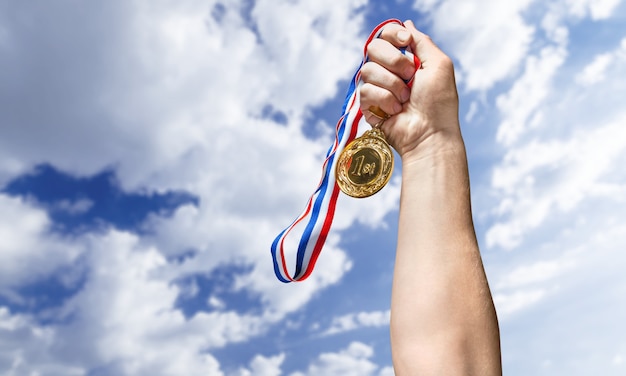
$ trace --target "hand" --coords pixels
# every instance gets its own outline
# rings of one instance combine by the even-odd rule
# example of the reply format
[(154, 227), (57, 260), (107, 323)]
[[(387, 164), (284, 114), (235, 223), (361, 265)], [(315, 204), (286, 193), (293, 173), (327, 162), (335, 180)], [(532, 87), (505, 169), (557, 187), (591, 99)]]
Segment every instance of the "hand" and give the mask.
[[(452, 61), (431, 40), (428, 36), (418, 31), (410, 20), (404, 26), (393, 24), (386, 26), (379, 38), (372, 41), (368, 47), (369, 61), (362, 67), (361, 74), (364, 82), (360, 90), (360, 99), (361, 109), (368, 123), (374, 125), (380, 121), (367, 110), (371, 106), (378, 106), (392, 117), (385, 121), (382, 128), (389, 142), (398, 152), (404, 161), (414, 158), (420, 159), (437, 153), (451, 146), (462, 144), (458, 116), (458, 98)], [(397, 48), (408, 46), (421, 60), (421, 68), (416, 70), (412, 59), (402, 54)], [(411, 89), (404, 81), (413, 78)]]

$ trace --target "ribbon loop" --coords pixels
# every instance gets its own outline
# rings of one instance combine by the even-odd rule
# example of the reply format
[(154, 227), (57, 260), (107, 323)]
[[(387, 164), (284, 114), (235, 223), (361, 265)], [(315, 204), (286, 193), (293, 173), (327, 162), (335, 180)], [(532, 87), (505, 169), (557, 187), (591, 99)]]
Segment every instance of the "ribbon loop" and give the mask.
[[(276, 237), (271, 246), (271, 252), (276, 276), (282, 282), (287, 283), (295, 281), (302, 281), (309, 277), (321, 252), (331, 227), (340, 190), (335, 179), (335, 173), (338, 156), (345, 147), (349, 143), (356, 137), (359, 123), (362, 117), (360, 106), (359, 85), (361, 85), (361, 68), (368, 59), (367, 52), (367, 46), (374, 39), (379, 37), (384, 27), (391, 23), (403, 25), (401, 21), (393, 18), (378, 25), (369, 36), (364, 47), (364, 53), (362, 61), (354, 75), (347, 92), (343, 107), (343, 113), (336, 125), (335, 141), (328, 150), (322, 169), (322, 175), (319, 185), (308, 201), (302, 214)], [(285, 240), (297, 225), (305, 225), (298, 245), (295, 269), (293, 276), (289, 273), (286, 262), (284, 246)], [(412, 56), (408, 50), (400, 49), (404, 54)], [(416, 56), (412, 57), (419, 68), (419, 61)]]

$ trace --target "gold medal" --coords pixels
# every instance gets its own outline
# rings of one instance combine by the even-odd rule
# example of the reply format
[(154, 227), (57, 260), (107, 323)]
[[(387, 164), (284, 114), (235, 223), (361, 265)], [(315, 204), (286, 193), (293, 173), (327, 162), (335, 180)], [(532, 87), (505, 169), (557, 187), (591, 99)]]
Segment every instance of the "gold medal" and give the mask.
[(365, 132), (362, 136), (349, 143), (339, 156), (336, 172), (336, 180), (341, 190), (347, 195), (358, 198), (368, 197), (376, 193), (386, 185), (390, 178), (394, 165), (394, 159), (392, 151), (385, 138), (384, 134), (380, 129), (381, 122), (374, 128)]

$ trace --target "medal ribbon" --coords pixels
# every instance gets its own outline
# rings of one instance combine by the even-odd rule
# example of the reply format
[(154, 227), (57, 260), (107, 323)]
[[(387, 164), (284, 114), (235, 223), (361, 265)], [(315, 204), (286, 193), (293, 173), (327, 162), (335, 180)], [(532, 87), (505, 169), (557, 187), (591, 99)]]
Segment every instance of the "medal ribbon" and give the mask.
[[(361, 78), (361, 68), (368, 59), (367, 52), (367, 47), (372, 40), (379, 37), (385, 26), (391, 23), (403, 25), (401, 21), (394, 18), (380, 23), (372, 32), (368, 38), (364, 48), (364, 57), (351, 82), (347, 92), (343, 107), (343, 114), (336, 124), (336, 136), (334, 142), (328, 150), (323, 166), (321, 179), (317, 188), (308, 201), (302, 214), (288, 227), (281, 232), (272, 243), (271, 250), (275, 274), (280, 281), (286, 283), (294, 281), (301, 281), (309, 277), (320, 254), (332, 224), (336, 205), (340, 190), (335, 179), (335, 173), (338, 156), (348, 143), (355, 139), (362, 116), (360, 105), (359, 87), (362, 83)], [(295, 271), (292, 278), (287, 267), (284, 251), (284, 241), (294, 227), (301, 223), (307, 223), (298, 246)], [(420, 60), (408, 50), (400, 49), (404, 54), (413, 57), (416, 67), (420, 66)]]

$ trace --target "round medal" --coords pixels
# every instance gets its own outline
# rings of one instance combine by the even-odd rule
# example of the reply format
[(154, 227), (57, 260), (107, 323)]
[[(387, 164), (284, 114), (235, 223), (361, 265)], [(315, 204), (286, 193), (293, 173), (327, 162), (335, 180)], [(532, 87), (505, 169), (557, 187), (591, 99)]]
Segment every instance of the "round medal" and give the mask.
[(373, 128), (347, 145), (340, 155), (337, 165), (336, 174), (336, 180), (341, 190), (347, 195), (358, 198), (368, 197), (376, 193), (385, 186), (390, 179), (394, 164), (394, 159), (392, 151), (384, 136), (383, 132), (378, 128)]

